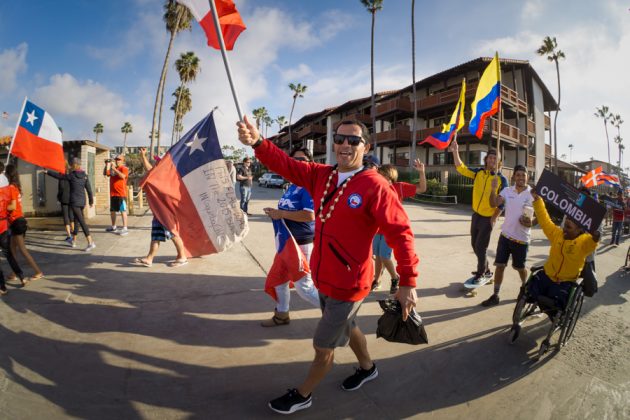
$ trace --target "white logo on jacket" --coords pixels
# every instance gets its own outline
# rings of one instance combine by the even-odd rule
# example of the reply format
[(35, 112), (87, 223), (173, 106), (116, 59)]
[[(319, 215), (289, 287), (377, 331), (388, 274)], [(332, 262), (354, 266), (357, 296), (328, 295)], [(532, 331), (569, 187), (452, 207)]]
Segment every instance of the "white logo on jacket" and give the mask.
[(362, 204), (362, 199), (361, 195), (357, 193), (352, 193), (348, 198), (347, 203), (349, 207), (354, 208), (359, 208)]

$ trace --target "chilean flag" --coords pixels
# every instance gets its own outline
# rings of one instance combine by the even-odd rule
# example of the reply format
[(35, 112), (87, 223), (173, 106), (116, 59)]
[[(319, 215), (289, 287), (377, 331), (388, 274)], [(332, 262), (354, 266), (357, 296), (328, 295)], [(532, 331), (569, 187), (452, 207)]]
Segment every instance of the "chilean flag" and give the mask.
[(10, 150), (10, 154), (35, 165), (62, 173), (65, 173), (65, 162), (62, 143), (62, 133), (53, 119), (46, 111), (29, 101), (25, 100), (22, 113), (18, 124)]
[[(236, 7), (232, 0), (214, 0), (225, 45), (227, 50), (232, 50), (235, 42), (240, 34), (246, 28)], [(216, 49), (220, 49), (220, 44), (218, 40), (211, 9), (208, 0), (177, 0), (177, 2), (187, 7), (195, 18), (199, 23), (206, 34), (208, 45)]]
[(273, 220), (276, 248), (277, 252), (272, 265), (267, 276), (265, 286), (265, 292), (269, 294), (273, 299), (277, 301), (277, 296), (275, 287), (289, 281), (291, 285), (302, 278), (308, 273), (310, 273), (309, 264), (305, 256), (292, 235), (283, 219)]
[(155, 217), (170, 231), (182, 239), (187, 256), (192, 257), (211, 254), (224, 251), (243, 238), (248, 232), (247, 220), (239, 205), (221, 150), (212, 113), (210, 113), (183, 136), (142, 180), (141, 185), (146, 194), (149, 205)]

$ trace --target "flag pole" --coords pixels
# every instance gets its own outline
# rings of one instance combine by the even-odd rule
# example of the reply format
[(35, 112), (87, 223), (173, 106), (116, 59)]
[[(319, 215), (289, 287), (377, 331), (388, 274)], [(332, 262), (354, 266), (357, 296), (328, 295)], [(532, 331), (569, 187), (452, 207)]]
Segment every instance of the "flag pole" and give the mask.
[(13, 137), (12, 137), (8, 152), (7, 159), (5, 164), (8, 164), (9, 162), (10, 157), (15, 138), (16, 137), (20, 122), (23, 116), (27, 99), (27, 97), (25, 96), (21, 110), (18, 117)]
[(243, 121), (243, 117), (240, 105), (235, 87), (232, 78), (231, 70), (229, 62), (227, 55), (218, 15), (216, 8), (215, 1), (213, 0), (208, 0), (212, 12), (213, 20), (217, 37), (220, 47), (226, 71), (227, 75), (230, 85), (238, 116), (240, 121)]
[(502, 104), (501, 97), (501, 91), (502, 87), (501, 82), (501, 75), (500, 64), (498, 54), (498, 52), (495, 52), (495, 56), (497, 60), (497, 78), (499, 85), (498, 105), (499, 107), (498, 129), (497, 144), (497, 153), (499, 154), (500, 158), (497, 164), (497, 170), (499, 169), (499, 165), (503, 162), (504, 157), (502, 153), (500, 148), (501, 138), (501, 126), (503, 118)]

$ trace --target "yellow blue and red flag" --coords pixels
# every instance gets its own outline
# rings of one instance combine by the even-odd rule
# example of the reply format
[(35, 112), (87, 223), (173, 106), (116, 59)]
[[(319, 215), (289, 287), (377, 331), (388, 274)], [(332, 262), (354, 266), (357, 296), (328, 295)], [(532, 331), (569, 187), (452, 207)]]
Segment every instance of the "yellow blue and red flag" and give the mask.
[(487, 118), (497, 113), (500, 108), (500, 101), (501, 77), (498, 53), (496, 53), (494, 58), (484, 71), (479, 81), (475, 97), (471, 105), (472, 113), (469, 125), (469, 131), (481, 139), (483, 134), (484, 125)]
[(466, 84), (465, 78), (462, 81), (462, 86), (459, 99), (457, 103), (454, 111), (448, 124), (443, 124), (441, 132), (432, 134), (418, 144), (428, 143), (437, 148), (438, 149), (444, 149), (448, 147), (455, 133), (461, 129), (465, 125), (464, 115)]

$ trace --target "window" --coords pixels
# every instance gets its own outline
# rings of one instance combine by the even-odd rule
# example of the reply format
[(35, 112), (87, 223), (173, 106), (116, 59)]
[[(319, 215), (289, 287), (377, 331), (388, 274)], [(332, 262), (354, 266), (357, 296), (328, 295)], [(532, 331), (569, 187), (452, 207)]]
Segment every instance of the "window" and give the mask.
[(440, 165), (453, 164), (454, 162), (453, 158), (452, 153), (448, 152), (444, 152), (434, 153), (433, 156), (433, 165)]

